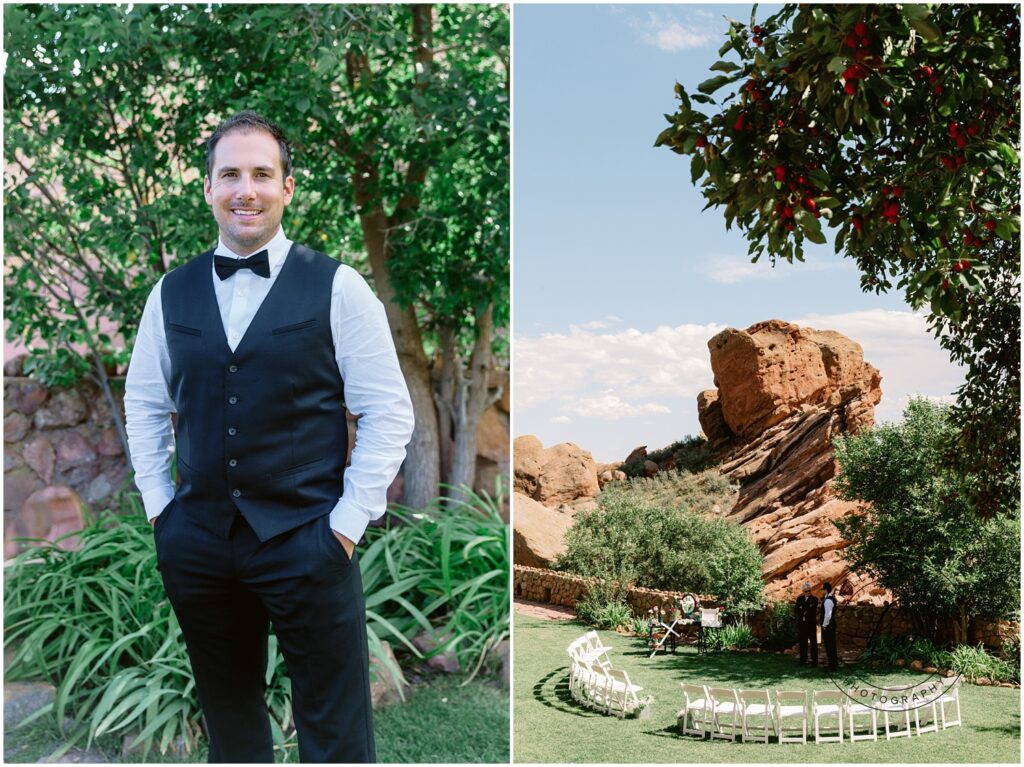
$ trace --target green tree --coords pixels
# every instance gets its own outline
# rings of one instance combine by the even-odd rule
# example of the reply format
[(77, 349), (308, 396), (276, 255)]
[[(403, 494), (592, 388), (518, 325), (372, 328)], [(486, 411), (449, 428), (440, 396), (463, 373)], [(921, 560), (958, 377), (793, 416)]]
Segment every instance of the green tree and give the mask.
[(933, 638), (942, 624), (952, 620), (958, 641), (965, 641), (969, 621), (976, 616), (1008, 618), (1019, 609), (1020, 577), (1020, 510), (985, 520), (976, 513), (969, 490), (970, 479), (942, 464), (944, 447), (958, 435), (947, 408), (919, 398), (908, 403), (902, 424), (887, 424), (835, 439), (835, 454), (841, 469), (835, 483), (842, 497), (867, 503), (867, 509), (834, 522), (850, 545), (842, 551), (853, 569), (869, 572), (917, 617), (918, 628)]
[(617, 580), (621, 584), (713, 595), (733, 611), (746, 613), (763, 605), (762, 556), (746, 531), (740, 526), (716, 516), (699, 513), (679, 505), (655, 505), (624, 489), (606, 490), (600, 497), (598, 509), (578, 514), (566, 535), (566, 549), (557, 562), (557, 567), (581, 575)]
[(715, 74), (690, 93), (677, 83), (678, 110), (655, 142), (691, 157), (691, 176), (710, 205), (723, 207), (727, 228), (736, 223), (747, 235), (751, 258), (803, 260), (805, 242), (826, 243), (822, 223), (833, 230), (834, 249), (857, 262), (863, 291), (877, 293), (898, 287), (914, 308), (927, 308), (930, 328), (954, 361), (967, 367), (966, 382), (958, 391), (954, 418), (961, 428), (947, 455), (950, 462), (979, 477), (972, 490), (981, 514), (1012, 509), (1020, 493), (1020, 23), (1017, 5), (790, 5), (760, 23), (732, 21), (719, 55), (735, 54), (710, 66)]
[[(505, 354), (502, 329), (508, 320), (508, 8), (472, 6), (142, 6), (17, 6), (5, 8), (7, 155), (27, 165), (7, 192), (19, 216), (8, 216), (7, 242), (13, 268), (7, 282), (10, 334), (41, 347), (36, 357), (69, 379), (85, 369), (67, 349), (95, 346), (95, 365), (126, 362), (128, 350), (111, 350), (98, 325), (101, 318), (114, 320), (130, 349), (146, 294), (161, 273), (214, 242), (217, 232), (201, 196), (202, 138), (221, 120), (244, 107), (263, 111), (282, 125), (294, 144), (298, 194), (284, 221), (289, 236), (367, 267), (388, 314), (399, 357), (416, 407), (417, 423), (406, 466), (405, 501), (425, 507), (442, 479), (456, 487), (474, 480), (477, 426), (484, 411), (501, 393), (486, 381), (496, 355)], [(87, 238), (90, 248), (70, 261), (61, 250)], [(61, 276), (61, 300), (52, 298), (50, 270)]]

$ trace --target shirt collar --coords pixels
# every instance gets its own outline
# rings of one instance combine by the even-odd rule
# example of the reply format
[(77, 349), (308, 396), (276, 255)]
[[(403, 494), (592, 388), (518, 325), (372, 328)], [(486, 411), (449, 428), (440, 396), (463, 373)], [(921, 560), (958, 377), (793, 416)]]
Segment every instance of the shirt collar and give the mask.
[(276, 234), (266, 245), (251, 253), (240, 255), (234, 252), (219, 239), (214, 254), (238, 259), (245, 258), (261, 250), (267, 250), (271, 272), (276, 271), (284, 261), (293, 243), (285, 235), (283, 227), (279, 226)]

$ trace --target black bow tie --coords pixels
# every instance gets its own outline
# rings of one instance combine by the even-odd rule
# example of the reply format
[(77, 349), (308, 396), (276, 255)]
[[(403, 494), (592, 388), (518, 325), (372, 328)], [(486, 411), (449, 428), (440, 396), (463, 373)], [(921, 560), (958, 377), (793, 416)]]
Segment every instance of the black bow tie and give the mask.
[(241, 259), (218, 255), (214, 256), (215, 270), (219, 278), (223, 280), (231, 276), (240, 269), (250, 269), (256, 274), (264, 278), (270, 278), (269, 254), (267, 250), (263, 250), (247, 258)]

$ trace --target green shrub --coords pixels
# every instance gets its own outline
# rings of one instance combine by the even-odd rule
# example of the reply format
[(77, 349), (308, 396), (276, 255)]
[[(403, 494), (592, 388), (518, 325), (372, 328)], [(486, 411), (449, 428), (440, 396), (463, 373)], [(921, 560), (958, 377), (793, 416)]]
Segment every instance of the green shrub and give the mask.
[(772, 603), (767, 612), (764, 630), (765, 636), (763, 644), (768, 649), (777, 651), (792, 647), (798, 639), (794, 606), (789, 602), (781, 601)]
[(968, 645), (959, 645), (951, 652), (951, 667), (954, 672), (972, 680), (984, 677), (994, 681), (1004, 681), (1019, 680), (1019, 675), (1011, 663), (987, 653), (981, 643), (975, 647)]
[(608, 485), (602, 493), (602, 497), (613, 498), (626, 495), (650, 505), (662, 507), (678, 507), (704, 514), (719, 514), (731, 508), (735, 501), (735, 488), (725, 476), (712, 469), (698, 474), (675, 471), (662, 472), (652, 477), (636, 477)]
[(743, 621), (725, 625), (720, 631), (723, 647), (735, 647), (739, 649), (744, 649), (755, 645), (755, 639), (752, 631), (749, 625)]
[[(151, 531), (135, 492), (124, 495), (124, 516), (104, 512), (78, 533), (80, 548), (67, 551), (48, 541), (38, 541), (5, 566), (5, 646), (17, 646), (6, 671), (6, 679), (42, 678), (56, 685), (55, 701), (25, 722), (48, 716), (56, 728), (69, 719), (66, 748), (113, 732), (134, 733), (147, 755), (154, 747), (163, 752), (181, 735), (186, 753), (194, 751), (200, 735), (198, 703), (183, 641), (157, 571)], [(383, 640), (419, 657), (410, 639), (424, 629), (447, 639), (436, 651), (454, 650), (464, 668), (479, 669), (489, 650), (509, 633), (509, 533), (499, 514), (500, 502), (473, 495), (462, 509), (441, 508), (440, 503), (422, 513), (400, 512), (388, 516), (388, 528), (368, 530), (368, 545), (360, 551), (360, 566), (366, 597), (369, 650), (401, 681), (401, 669), (383, 656)], [(268, 654), (267, 691), (275, 748), (294, 748), (294, 740), (286, 737), (291, 724), (290, 687), (276, 640), (272, 635)]]
[(598, 509), (578, 514), (566, 537), (566, 550), (556, 563), (557, 567), (580, 575), (604, 578), (614, 572), (620, 582), (651, 588), (713, 595), (734, 614), (756, 609), (762, 604), (761, 555), (748, 534), (741, 526), (718, 517), (699, 514), (679, 507), (653, 505), (620, 490), (601, 494)]
[(674, 470), (693, 473), (704, 471), (714, 464), (707, 441), (699, 436), (689, 436), (664, 448), (649, 453), (646, 458), (636, 458), (621, 465), (620, 469), (629, 477), (644, 477), (644, 460), (650, 460), (660, 465), (666, 462), (670, 457), (674, 458)]
[(615, 588), (610, 589), (603, 584), (593, 587), (575, 607), (577, 617), (581, 620), (600, 629), (613, 630), (621, 625), (630, 625), (634, 619), (631, 609), (627, 603), (623, 594)]
[(1014, 679), (1020, 681), (1021, 651), (1020, 635), (1018, 634), (1004, 640), (1001, 650), (1001, 656), (1010, 666), (1014, 671)]

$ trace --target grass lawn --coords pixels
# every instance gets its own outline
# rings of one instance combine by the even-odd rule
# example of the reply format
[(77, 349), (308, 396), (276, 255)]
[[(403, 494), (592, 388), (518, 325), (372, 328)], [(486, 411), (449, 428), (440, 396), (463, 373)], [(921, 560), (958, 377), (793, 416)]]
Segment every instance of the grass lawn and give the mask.
[[(406, 702), (386, 706), (373, 713), (378, 762), (385, 763), (509, 763), (509, 692), (492, 681), (477, 679), (462, 688), (460, 676), (431, 676), (428, 684), (416, 685), (406, 692)], [(49, 723), (39, 720), (22, 729), (4, 732), (4, 762), (37, 762), (52, 753), (61, 745)], [(87, 755), (77, 749), (61, 761), (88, 761), (165, 763), (206, 762), (206, 745), (186, 759), (153, 751), (144, 759), (140, 751), (124, 757), (119, 756), (120, 737), (111, 737), (93, 745)], [(279, 762), (298, 762), (297, 748), (292, 748), (285, 754), (277, 753)]]
[[(682, 706), (680, 681), (734, 688), (806, 690), (835, 688), (828, 676), (818, 669), (800, 669), (791, 657), (773, 653), (722, 652), (701, 656), (688, 647), (649, 659), (645, 639), (599, 631), (614, 666), (627, 670), (632, 682), (645, 688), (640, 696), (653, 695), (654, 700), (648, 716), (621, 720), (599, 714), (576, 703), (569, 697), (567, 645), (588, 629), (580, 622), (543, 620), (516, 613), (514, 617), (514, 758), (516, 762), (661, 763), (694, 762), (797, 762), (920, 763), (924, 762), (1021, 763), (1020, 718), (1020, 690), (962, 684), (960, 694), (963, 726), (890, 741), (823, 744), (766, 744), (700, 740), (693, 736), (678, 735), (675, 715)], [(923, 679), (922, 675), (896, 669), (893, 673), (861, 674), (875, 686), (907, 686)]]

